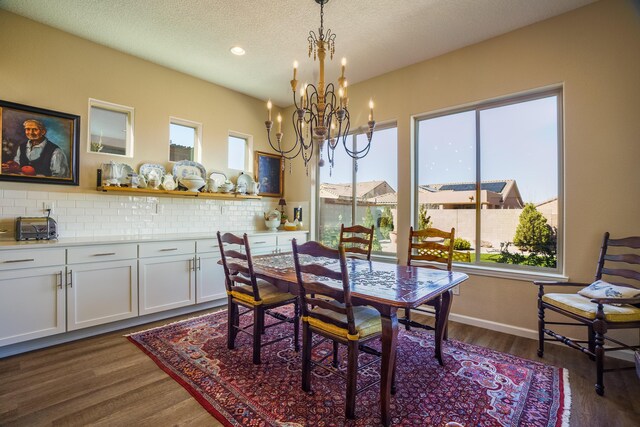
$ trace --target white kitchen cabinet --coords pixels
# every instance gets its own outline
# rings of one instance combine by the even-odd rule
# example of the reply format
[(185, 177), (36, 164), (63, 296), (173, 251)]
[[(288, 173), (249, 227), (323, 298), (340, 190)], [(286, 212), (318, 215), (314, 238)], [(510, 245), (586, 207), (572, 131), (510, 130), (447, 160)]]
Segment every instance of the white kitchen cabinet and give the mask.
[(277, 238), (275, 234), (273, 235), (256, 235), (248, 236), (251, 254), (253, 256), (264, 254), (277, 253)]
[(292, 233), (281, 234), (277, 235), (277, 252), (292, 252), (292, 240), (296, 239), (297, 244), (301, 244), (307, 241), (307, 232), (294, 233), (296, 232), (290, 232)]
[[(196, 300), (195, 293), (195, 273), (196, 265), (194, 240), (174, 242), (144, 243), (139, 245), (139, 252), (141, 257), (138, 261), (139, 283), (139, 314), (143, 315), (195, 304)], [(142, 258), (143, 255), (156, 255), (158, 254), (173, 254), (166, 256), (151, 256), (147, 258)]]
[[(0, 346), (11, 344), (65, 332), (64, 265), (45, 267), (0, 271)], [(30, 254), (29, 259), (33, 258)]]
[(225, 298), (226, 296), (225, 278), (223, 266), (218, 263), (221, 258), (217, 239), (204, 239), (196, 241), (196, 303), (200, 303)]
[(137, 258), (129, 260), (70, 265), (67, 268), (66, 298), (67, 302), (67, 330), (70, 331), (138, 316)]

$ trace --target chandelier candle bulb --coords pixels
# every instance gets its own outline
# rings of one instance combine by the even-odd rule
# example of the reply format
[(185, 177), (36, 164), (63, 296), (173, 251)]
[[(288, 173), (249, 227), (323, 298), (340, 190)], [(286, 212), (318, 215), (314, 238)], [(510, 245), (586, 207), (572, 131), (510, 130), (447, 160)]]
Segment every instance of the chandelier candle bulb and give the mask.
[(346, 64), (346, 59), (344, 56), (341, 61), (341, 78), (344, 79), (344, 76)]
[(369, 121), (372, 121), (374, 116), (373, 117), (373, 112), (374, 104), (372, 100), (373, 99), (370, 99), (369, 104), (370, 112)]
[(268, 121), (271, 121), (271, 114), (272, 106), (272, 102), (269, 100), (267, 104), (268, 112)]
[(278, 133), (281, 133), (281, 127), (282, 119), (281, 114), (278, 114), (277, 118), (278, 124)]
[(293, 64), (293, 79), (295, 82), (297, 75), (298, 62), (294, 60)]

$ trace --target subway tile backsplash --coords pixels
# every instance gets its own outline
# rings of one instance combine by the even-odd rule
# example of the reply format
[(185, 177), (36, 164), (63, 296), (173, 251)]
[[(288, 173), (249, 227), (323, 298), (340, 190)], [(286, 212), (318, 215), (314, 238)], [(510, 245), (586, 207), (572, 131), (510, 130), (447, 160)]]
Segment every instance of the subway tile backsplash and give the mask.
[(123, 235), (155, 235), (181, 233), (214, 233), (219, 230), (230, 230), (238, 232), (264, 230), (263, 212), (277, 207), (278, 199), (266, 198), (259, 200), (223, 200), (120, 195), (72, 191), (66, 192), (0, 190), (0, 229), (7, 230), (3, 237), (12, 237), (14, 232), (14, 221), (17, 216), (45, 216), (44, 203), (53, 205), (52, 217), (58, 222), (58, 231), (60, 238)]

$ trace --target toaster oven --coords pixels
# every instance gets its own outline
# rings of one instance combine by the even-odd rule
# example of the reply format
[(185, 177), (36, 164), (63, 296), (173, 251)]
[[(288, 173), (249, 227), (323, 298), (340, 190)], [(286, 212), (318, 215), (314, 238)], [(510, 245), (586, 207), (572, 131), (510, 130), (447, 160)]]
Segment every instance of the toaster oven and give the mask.
[(57, 239), (58, 236), (57, 231), (57, 225), (55, 219), (48, 217), (17, 217), (15, 225), (15, 237), (17, 241), (26, 240), (46, 240)]

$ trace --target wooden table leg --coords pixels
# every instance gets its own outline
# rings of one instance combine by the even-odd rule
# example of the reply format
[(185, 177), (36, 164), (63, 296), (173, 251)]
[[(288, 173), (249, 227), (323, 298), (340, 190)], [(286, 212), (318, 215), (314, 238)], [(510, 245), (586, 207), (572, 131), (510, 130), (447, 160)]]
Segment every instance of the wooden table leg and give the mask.
[(381, 407), (381, 418), (384, 426), (389, 426), (391, 422), (390, 406), (391, 396), (391, 390), (393, 385), (393, 381), (396, 352), (398, 329), (397, 313), (395, 308), (391, 308), (390, 313), (381, 313), (382, 329), (382, 352), (381, 375), (380, 387)]
[(453, 292), (450, 290), (442, 294), (438, 315), (436, 319), (435, 342), (435, 355), (440, 365), (444, 365), (442, 358), (441, 348), (444, 335), (447, 328), (448, 318), (452, 303)]

